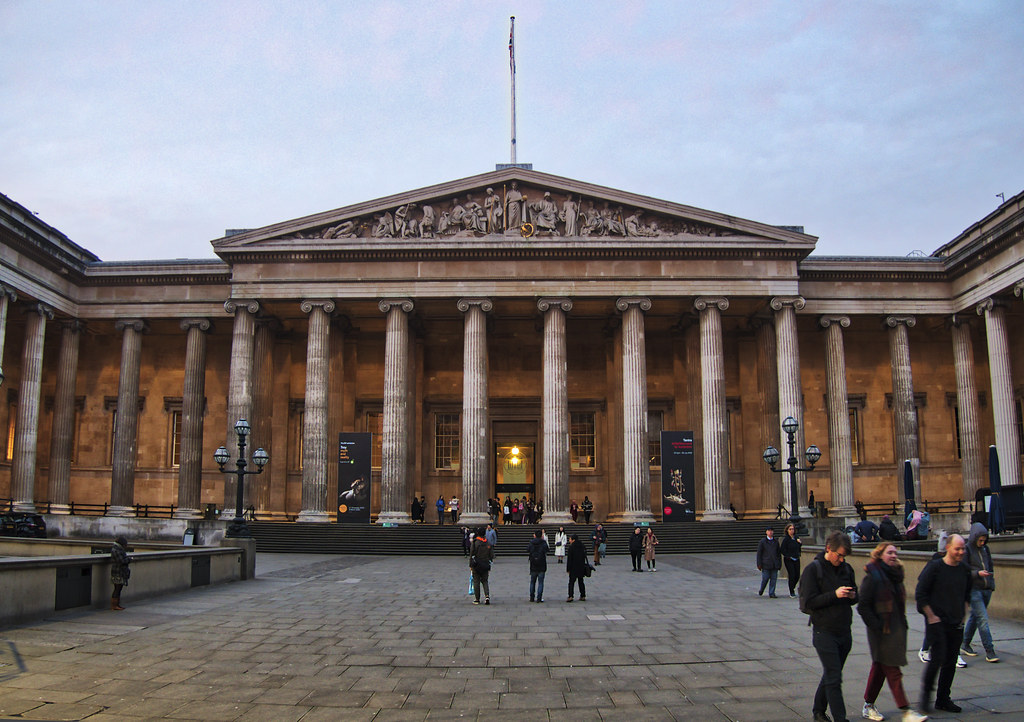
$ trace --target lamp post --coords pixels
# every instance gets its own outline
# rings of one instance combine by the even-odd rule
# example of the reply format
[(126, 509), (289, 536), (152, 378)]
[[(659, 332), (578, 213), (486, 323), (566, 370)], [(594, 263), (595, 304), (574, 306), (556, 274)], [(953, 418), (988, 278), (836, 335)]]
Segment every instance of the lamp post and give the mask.
[(762, 457), (774, 473), (788, 473), (790, 478), (791, 513), (790, 522), (794, 525), (797, 536), (806, 535), (807, 531), (798, 510), (797, 473), (803, 471), (810, 471), (821, 458), (821, 450), (813, 444), (804, 451), (809, 467), (801, 468), (796, 456), (795, 439), (799, 424), (796, 419), (790, 416), (783, 421), (782, 428), (787, 435), (788, 445), (787, 468), (778, 469), (776, 466), (780, 459), (780, 452), (775, 447), (770, 445), (764, 452)]
[(226, 532), (226, 537), (239, 538), (249, 538), (251, 534), (243, 516), (243, 487), (245, 475), (261, 474), (270, 457), (263, 448), (258, 448), (253, 454), (253, 460), (257, 468), (256, 471), (247, 470), (245, 457), (246, 439), (252, 429), (246, 419), (239, 419), (234, 426), (238, 443), (238, 456), (235, 470), (224, 469), (229, 460), (229, 455), (225, 446), (220, 446), (214, 454), (214, 459), (218, 464), (221, 474), (237, 474), (236, 499), (236, 512), (233, 520)]

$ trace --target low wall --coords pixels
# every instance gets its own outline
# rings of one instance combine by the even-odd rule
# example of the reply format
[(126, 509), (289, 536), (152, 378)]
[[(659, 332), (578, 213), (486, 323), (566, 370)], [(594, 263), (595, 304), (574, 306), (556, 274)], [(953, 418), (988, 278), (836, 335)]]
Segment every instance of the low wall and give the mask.
[(141, 541), (156, 541), (181, 544), (188, 529), (194, 531), (194, 544), (218, 546), (224, 538), (229, 521), (215, 520), (96, 516), (59, 514), (46, 514), (47, 536), (53, 538), (90, 538), (111, 540), (123, 534), (132, 546)]

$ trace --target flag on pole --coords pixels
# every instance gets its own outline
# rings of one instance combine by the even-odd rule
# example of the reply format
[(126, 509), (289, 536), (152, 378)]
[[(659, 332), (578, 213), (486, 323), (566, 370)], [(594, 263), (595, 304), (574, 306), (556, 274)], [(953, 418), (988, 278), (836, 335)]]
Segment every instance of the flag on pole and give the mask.
[(510, 68), (513, 75), (515, 72), (514, 45), (514, 15), (510, 19), (510, 35), (509, 44)]

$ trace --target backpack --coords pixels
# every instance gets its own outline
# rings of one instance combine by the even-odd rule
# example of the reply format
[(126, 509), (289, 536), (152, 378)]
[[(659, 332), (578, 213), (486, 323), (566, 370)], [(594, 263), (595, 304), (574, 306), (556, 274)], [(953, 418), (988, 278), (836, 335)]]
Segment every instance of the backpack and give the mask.
[(541, 565), (545, 560), (545, 555), (543, 551), (543, 546), (540, 544), (534, 544), (530, 543), (529, 555), (530, 561), (532, 565)]
[[(819, 581), (821, 576), (821, 569), (819, 559), (815, 558), (806, 566), (801, 575), (800, 580), (801, 591), (803, 584), (807, 579), (809, 574), (813, 574)], [(805, 597), (801, 592), (798, 597), (800, 611), (808, 615), (812, 614), (812, 610), (805, 606)]]

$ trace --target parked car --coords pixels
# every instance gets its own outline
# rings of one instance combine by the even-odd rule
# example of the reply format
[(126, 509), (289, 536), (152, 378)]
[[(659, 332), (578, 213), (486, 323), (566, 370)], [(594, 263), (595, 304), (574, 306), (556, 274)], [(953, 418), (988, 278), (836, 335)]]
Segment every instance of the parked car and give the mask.
[(42, 538), (46, 538), (46, 525), (45, 521), (41, 515), (33, 513), (14, 512), (7, 515), (13, 518), (15, 526), (15, 536), (21, 537)]
[(0, 516), (0, 536), (16, 536), (17, 526), (13, 514), (5, 513)]

